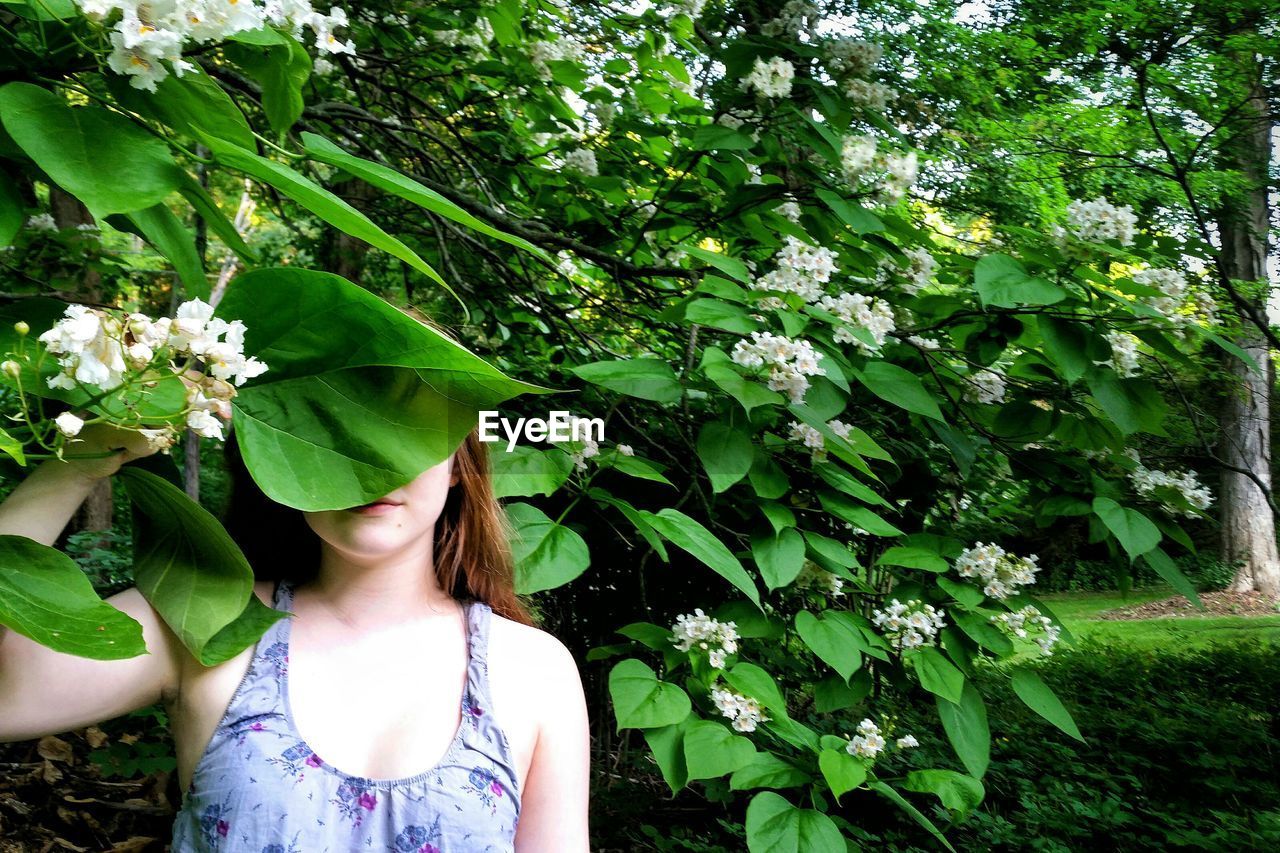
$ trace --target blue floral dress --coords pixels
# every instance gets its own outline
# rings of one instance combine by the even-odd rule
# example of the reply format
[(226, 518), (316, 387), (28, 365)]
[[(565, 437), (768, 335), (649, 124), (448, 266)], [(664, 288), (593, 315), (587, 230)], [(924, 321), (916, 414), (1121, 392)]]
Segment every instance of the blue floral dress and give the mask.
[[(398, 853), (477, 853), (513, 851), (520, 804), (514, 760), (507, 736), (492, 716), (486, 655), (492, 611), (484, 601), (465, 601), (469, 671), (461, 706), (462, 722), (451, 744), (437, 766), (413, 776), (392, 780), (377, 780), (349, 775), (318, 756), (297, 732), (288, 698), (289, 637), (291, 618), (280, 619), (258, 640), (252, 661), (195, 770), (176, 820), (171, 849), (176, 853), (231, 851), (238, 853), (338, 853), (342, 851), (394, 851)], [(292, 584), (281, 580), (275, 590), (274, 608), (288, 610), (292, 600)]]

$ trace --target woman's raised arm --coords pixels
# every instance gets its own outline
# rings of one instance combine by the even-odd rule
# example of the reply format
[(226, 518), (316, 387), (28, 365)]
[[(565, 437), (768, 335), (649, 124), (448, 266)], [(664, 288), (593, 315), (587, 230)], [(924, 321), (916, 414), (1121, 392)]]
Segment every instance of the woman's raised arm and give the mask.
[[(62, 732), (119, 716), (170, 696), (178, 686), (182, 647), (177, 638), (135, 587), (109, 597), (106, 601), (140, 622), (149, 654), (122, 660), (98, 661), (58, 652), (0, 626), (0, 743)], [(102, 458), (64, 461), (52, 459), (40, 464), (0, 505), (0, 534), (25, 536), (50, 547), (100, 479), (111, 476), (124, 462), (154, 453), (142, 435), (101, 424), (89, 424), (68, 451), (89, 454), (120, 449)]]

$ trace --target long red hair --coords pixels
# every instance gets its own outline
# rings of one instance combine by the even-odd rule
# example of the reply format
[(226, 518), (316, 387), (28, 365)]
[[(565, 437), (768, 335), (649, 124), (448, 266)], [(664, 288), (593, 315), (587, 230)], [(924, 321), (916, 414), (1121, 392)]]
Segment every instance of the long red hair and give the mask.
[(510, 545), (512, 535), (504, 512), (493, 493), (487, 450), (474, 428), (466, 437), (454, 455), (454, 469), (458, 482), (452, 487), (436, 526), (434, 549), (434, 569), (441, 586), (457, 597), (470, 596), (486, 602), (496, 613), (531, 626), (535, 624), (530, 613), (515, 591), (514, 566)]

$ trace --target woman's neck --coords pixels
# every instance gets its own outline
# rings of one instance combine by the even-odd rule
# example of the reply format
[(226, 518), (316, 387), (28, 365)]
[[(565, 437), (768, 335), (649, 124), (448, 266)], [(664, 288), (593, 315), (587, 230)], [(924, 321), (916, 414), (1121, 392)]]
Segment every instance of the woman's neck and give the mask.
[(424, 554), (421, 549), (373, 560), (356, 560), (326, 544), (322, 545), (320, 567), (316, 578), (306, 584), (303, 594), (318, 601), (339, 620), (355, 629), (368, 625), (386, 625), (456, 613), (459, 605), (440, 585), (436, 577), (429, 547)]

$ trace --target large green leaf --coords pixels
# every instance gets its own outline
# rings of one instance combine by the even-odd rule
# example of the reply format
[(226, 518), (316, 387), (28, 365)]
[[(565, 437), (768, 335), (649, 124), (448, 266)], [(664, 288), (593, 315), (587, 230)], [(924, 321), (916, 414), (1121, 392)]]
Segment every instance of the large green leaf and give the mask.
[(155, 120), (182, 134), (196, 139), (196, 129), (252, 151), (257, 144), (245, 116), (223, 88), (197, 65), (182, 76), (171, 75), (159, 83), (155, 93), (149, 93), (133, 88), (122, 75), (106, 75), (106, 81), (118, 103), (135, 113)]
[(456, 294), (435, 270), (400, 240), (389, 234), (348, 203), (291, 168), (220, 140), (210, 137), (206, 134), (203, 140), (220, 164), (244, 173), (272, 187), (297, 202), (316, 216), (338, 229), (398, 258), (437, 282), (456, 298)]
[(1119, 541), (1132, 560), (1150, 551), (1158, 545), (1162, 537), (1158, 527), (1140, 511), (1122, 506), (1111, 498), (1099, 496), (1092, 501), (1093, 511)]
[(120, 114), (96, 106), (72, 107), (54, 92), (28, 83), (15, 81), (0, 88), (0, 121), (13, 140), (54, 182), (83, 202), (95, 217), (144, 209), (159, 203), (177, 187), (181, 175), (165, 143)]
[(768, 588), (772, 590), (786, 586), (794, 581), (803, 567), (805, 558), (805, 545), (802, 535), (793, 527), (787, 527), (772, 533), (764, 533), (753, 536), (751, 544), (752, 556)]
[(81, 568), (67, 555), (26, 537), (14, 535), (0, 535), (0, 624), (58, 652), (101, 660), (132, 658), (146, 652), (141, 625), (131, 617), (102, 600)]
[(211, 288), (195, 245), (194, 236), (170, 210), (167, 206), (160, 204), (144, 209), (124, 214), (141, 236), (166, 258), (170, 261), (186, 289), (186, 298), (197, 298), (207, 301), (210, 297)]
[(895, 789), (883, 782), (877, 780), (869, 783), (869, 787), (889, 800), (910, 817), (938, 841), (946, 849), (955, 853), (955, 849), (932, 821), (898, 793)]
[(677, 685), (661, 681), (650, 667), (636, 659), (626, 659), (615, 665), (609, 674), (608, 682), (619, 731), (623, 728), (655, 728), (679, 723), (689, 716), (692, 706), (689, 696)]
[(654, 728), (646, 728), (641, 731), (652, 752), (661, 772), (673, 795), (677, 793), (687, 785), (688, 775), (683, 744), (684, 734), (688, 727), (696, 718), (687, 714), (680, 722)]
[(747, 808), (745, 824), (748, 850), (752, 853), (847, 853), (847, 845), (835, 823), (825, 814), (817, 810), (797, 808), (782, 796), (771, 791), (764, 791), (753, 797)]
[(1011, 686), (1016, 695), (1031, 709), (1065, 733), (1083, 743), (1085, 741), (1069, 712), (1057, 696), (1036, 672), (1026, 667), (1021, 667), (1014, 671), (1011, 680)]
[(1030, 276), (1020, 262), (1009, 256), (1001, 254), (991, 254), (980, 259), (975, 267), (975, 287), (984, 306), (1013, 307), (1020, 305), (1047, 305), (1062, 301), (1068, 293), (1059, 286), (1042, 278)]
[(14, 239), (23, 226), (25, 219), (25, 205), (17, 186), (9, 175), (0, 169), (0, 246), (6, 246), (11, 245)]
[(755, 788), (779, 788), (796, 787), (805, 784), (813, 778), (801, 769), (769, 752), (757, 752), (750, 763), (735, 771), (730, 779), (730, 790), (747, 790)]
[(217, 309), (217, 316), (246, 321), (245, 352), (268, 364), (268, 371), (240, 388), (233, 404), (234, 425), (245, 463), (258, 484), (272, 500), (307, 511), (350, 508), (382, 497), (448, 457), (477, 422), (478, 414), (519, 393), (545, 390), (510, 379), (461, 346), (338, 275), (291, 268), (272, 268), (248, 273), (233, 280)]
[(746, 595), (757, 607), (761, 607), (758, 590), (747, 571), (728, 548), (698, 521), (672, 508), (665, 508), (656, 514), (645, 512), (644, 517), (658, 533), (714, 570)]
[(846, 683), (861, 666), (861, 653), (868, 647), (861, 632), (849, 613), (835, 610), (824, 611), (820, 617), (802, 609), (795, 617), (797, 633), (808, 648), (822, 660), (839, 673)]
[[(167, 480), (140, 468), (125, 465), (118, 474), (138, 512), (134, 513), (134, 577), (137, 587), (196, 658), (207, 667), (228, 659), (252, 644), (269, 625), (286, 614), (281, 610), (268, 618), (252, 606), (254, 575), (242, 552), (215, 517)], [(247, 623), (226, 633), (215, 644), (210, 641), (242, 617)]]
[(306, 153), (314, 160), (338, 167), (376, 187), (418, 205), (426, 210), (464, 225), (474, 230), (534, 254), (552, 263), (547, 253), (527, 240), (510, 234), (492, 226), (469, 213), (446, 197), (393, 169), (349, 154), (330, 141), (314, 133), (304, 132), (301, 136)]
[(567, 480), (572, 471), (573, 463), (568, 454), (557, 448), (542, 450), (525, 445), (517, 446), (509, 451), (499, 442), (490, 453), (491, 478), (495, 497), (551, 495)]
[(652, 358), (637, 358), (627, 360), (605, 361), (582, 365), (572, 368), (573, 373), (587, 381), (626, 395), (662, 403), (670, 403), (681, 399), (682, 387), (668, 362)]
[(1161, 548), (1156, 547), (1142, 554), (1142, 558), (1152, 570), (1173, 587), (1177, 592), (1185, 597), (1201, 610), (1205, 609), (1200, 599), (1193, 583)]
[(922, 686), (935, 695), (954, 703), (961, 703), (965, 680), (963, 674), (935, 647), (924, 647), (904, 653), (904, 657), (910, 659)]
[(240, 43), (229, 43), (222, 45), (227, 57), (259, 84), (261, 91), (261, 103), (271, 128), (281, 135), (286, 134), (303, 112), (304, 104), (302, 89), (312, 72), (312, 61), (306, 50), (296, 39), (281, 33), (281, 43), (264, 45)]
[(187, 173), (182, 172), (178, 191), (182, 195), (218, 238), (239, 257), (247, 263), (256, 264), (258, 255), (246, 244), (234, 225), (222, 212), (207, 191)]
[(954, 703), (940, 696), (935, 697), (938, 713), (944, 729), (958, 757), (972, 776), (981, 780), (990, 762), (990, 733), (983, 696), (971, 681), (966, 680), (959, 703)]
[(819, 767), (831, 791), (833, 797), (838, 801), (840, 796), (858, 787), (867, 779), (867, 765), (842, 749), (825, 748), (819, 753)]
[(516, 533), (512, 546), (515, 562), (517, 591), (522, 594), (528, 594), (562, 586), (579, 576), (588, 568), (590, 561), (588, 546), (577, 532), (551, 519), (537, 507), (523, 503), (513, 503), (506, 506), (507, 515)]
[(748, 474), (753, 461), (753, 445), (749, 434), (722, 422), (715, 421), (704, 424), (699, 433), (696, 444), (697, 453), (711, 482), (714, 494), (723, 492)]
[(981, 782), (974, 778), (946, 769), (912, 770), (902, 784), (903, 788), (909, 791), (924, 793), (931, 793), (937, 796), (944, 807), (959, 812), (962, 817), (980, 805), (985, 795), (985, 789)]
[(683, 741), (687, 771), (689, 780), (717, 778), (728, 775), (750, 764), (757, 753), (755, 746), (749, 738), (736, 734), (723, 724), (709, 720), (697, 719), (689, 722)]
[(926, 389), (920, 379), (900, 366), (883, 360), (872, 360), (861, 371), (854, 371), (855, 378), (876, 396), (903, 409), (929, 417), (938, 421), (944, 421), (934, 396)]

